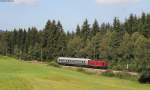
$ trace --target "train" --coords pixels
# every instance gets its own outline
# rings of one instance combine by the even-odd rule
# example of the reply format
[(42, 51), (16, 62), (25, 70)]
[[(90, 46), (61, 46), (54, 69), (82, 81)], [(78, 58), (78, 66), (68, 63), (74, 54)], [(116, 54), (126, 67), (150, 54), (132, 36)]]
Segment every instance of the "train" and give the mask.
[(96, 68), (100, 68), (107, 69), (109, 64), (108, 63), (106, 60), (100, 59), (92, 60), (94, 59), (82, 58), (74, 58), (64, 57), (60, 57), (57, 59), (57, 63), (61, 65), (74, 66), (83, 67)]

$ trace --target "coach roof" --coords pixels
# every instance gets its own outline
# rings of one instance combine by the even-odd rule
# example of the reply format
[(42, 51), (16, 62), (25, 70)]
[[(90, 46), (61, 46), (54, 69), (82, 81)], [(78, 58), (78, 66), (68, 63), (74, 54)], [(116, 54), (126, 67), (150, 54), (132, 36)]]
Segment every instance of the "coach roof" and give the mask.
[(87, 61), (92, 59), (82, 58), (76, 58), (64, 57), (60, 57), (57, 59), (63, 59), (70, 60), (74, 60)]

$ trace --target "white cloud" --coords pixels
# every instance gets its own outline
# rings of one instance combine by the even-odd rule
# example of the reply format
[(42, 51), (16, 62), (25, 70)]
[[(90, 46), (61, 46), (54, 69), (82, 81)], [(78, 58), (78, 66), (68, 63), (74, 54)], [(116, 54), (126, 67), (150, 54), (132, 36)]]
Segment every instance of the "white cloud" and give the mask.
[(14, 3), (17, 4), (21, 4), (34, 5), (36, 3), (37, 3), (38, 0), (14, 0)]
[(140, 1), (141, 0), (96, 0), (97, 3), (102, 4), (123, 4), (136, 3)]

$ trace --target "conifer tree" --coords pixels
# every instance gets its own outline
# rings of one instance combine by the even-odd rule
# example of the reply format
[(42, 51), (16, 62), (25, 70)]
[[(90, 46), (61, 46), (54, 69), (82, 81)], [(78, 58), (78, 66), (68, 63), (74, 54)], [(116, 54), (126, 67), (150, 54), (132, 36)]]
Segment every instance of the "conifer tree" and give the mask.
[(97, 21), (98, 20), (95, 20), (92, 27), (92, 31), (91, 32), (92, 36), (95, 36), (99, 31), (99, 25)]
[(81, 30), (79, 25), (77, 25), (76, 30), (76, 34), (77, 36), (81, 36)]
[(82, 35), (81, 33), (81, 35), (83, 39), (83, 41), (85, 41), (90, 38), (91, 35), (90, 30), (90, 26), (87, 19), (86, 19), (83, 24), (81, 30)]

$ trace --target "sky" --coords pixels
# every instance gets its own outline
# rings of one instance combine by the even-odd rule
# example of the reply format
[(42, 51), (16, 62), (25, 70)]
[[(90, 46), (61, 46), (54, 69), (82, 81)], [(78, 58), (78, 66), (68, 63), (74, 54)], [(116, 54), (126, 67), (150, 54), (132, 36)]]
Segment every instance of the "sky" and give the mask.
[(74, 31), (76, 27), (77, 24), (82, 24), (85, 19), (88, 19), (91, 25), (96, 18), (100, 23), (104, 22), (108, 22), (112, 23), (114, 18), (114, 17), (118, 17), (122, 22), (132, 13), (137, 15), (140, 16), (142, 12), (149, 13), (150, 13), (150, 0), (15, 0), (12, 2), (3, 2), (6, 1), (12, 1), (10, 0), (0, 0), (0, 29), (7, 30), (5, 29), (11, 30), (15, 28), (26, 28), (34, 26), (38, 28), (39, 29), (43, 29), (47, 21), (47, 20), (51, 20), (55, 19), (56, 20), (60, 20), (63, 25), (65, 31)]

